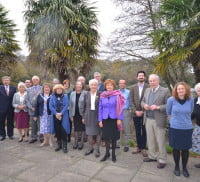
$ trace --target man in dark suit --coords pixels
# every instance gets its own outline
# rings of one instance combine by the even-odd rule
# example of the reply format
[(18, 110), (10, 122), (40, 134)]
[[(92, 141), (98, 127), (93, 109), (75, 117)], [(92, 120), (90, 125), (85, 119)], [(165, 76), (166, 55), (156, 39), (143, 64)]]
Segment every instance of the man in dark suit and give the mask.
[(141, 152), (144, 157), (147, 157), (146, 148), (146, 131), (145, 126), (143, 122), (143, 110), (141, 106), (141, 102), (144, 95), (145, 90), (149, 87), (147, 83), (145, 83), (146, 75), (144, 71), (138, 71), (137, 74), (137, 79), (138, 83), (134, 84), (130, 91), (130, 98), (133, 111), (133, 118), (136, 134), (137, 146), (136, 150), (132, 152), (132, 154), (136, 154)]
[(3, 141), (6, 137), (5, 123), (7, 120), (7, 134), (10, 139), (13, 139), (14, 120), (14, 109), (12, 106), (12, 102), (15, 91), (16, 93), (16, 88), (12, 86), (10, 86), (10, 82), (11, 78), (7, 76), (3, 76), (5, 77), (2, 77), (2, 81), (3, 85), (0, 85), (0, 122), (0, 141)]

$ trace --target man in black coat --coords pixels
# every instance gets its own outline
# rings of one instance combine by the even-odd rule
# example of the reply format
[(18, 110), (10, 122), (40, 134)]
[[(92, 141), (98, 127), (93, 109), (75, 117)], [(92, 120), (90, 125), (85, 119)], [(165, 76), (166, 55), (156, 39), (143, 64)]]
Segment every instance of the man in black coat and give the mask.
[(10, 85), (11, 78), (7, 76), (3, 76), (5, 77), (2, 77), (2, 81), (3, 85), (0, 85), (0, 141), (3, 141), (6, 137), (5, 123), (7, 120), (7, 134), (10, 139), (13, 139), (14, 120), (14, 109), (12, 106), (12, 102), (15, 91), (16, 93), (16, 88)]

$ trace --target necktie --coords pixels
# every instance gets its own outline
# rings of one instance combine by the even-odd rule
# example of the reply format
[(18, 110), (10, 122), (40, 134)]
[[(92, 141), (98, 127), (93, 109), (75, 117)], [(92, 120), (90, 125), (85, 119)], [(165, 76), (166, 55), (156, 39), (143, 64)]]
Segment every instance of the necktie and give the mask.
[(7, 85), (6, 87), (6, 91), (7, 97), (9, 94), (9, 89)]

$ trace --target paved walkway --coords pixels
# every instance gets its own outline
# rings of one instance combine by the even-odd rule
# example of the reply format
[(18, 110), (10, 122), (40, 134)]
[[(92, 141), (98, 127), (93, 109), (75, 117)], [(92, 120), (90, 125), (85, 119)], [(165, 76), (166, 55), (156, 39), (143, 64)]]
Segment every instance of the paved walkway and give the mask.
[(39, 142), (34, 144), (24, 143), (26, 142), (18, 143), (17, 135), (14, 140), (7, 139), (1, 142), (0, 143), (0, 182), (191, 182), (200, 182), (200, 169), (196, 169), (194, 166), (195, 163), (200, 163), (200, 159), (192, 158), (189, 159), (189, 171), (191, 175), (190, 178), (180, 177), (173, 176), (173, 163), (171, 154), (168, 157), (168, 164), (165, 169), (157, 169), (156, 163), (142, 163), (143, 158), (140, 154), (136, 155), (131, 154), (132, 148), (126, 153), (121, 149), (116, 150), (117, 158), (117, 162), (113, 163), (110, 159), (103, 163), (99, 161), (104, 153), (104, 148), (101, 149), (101, 157), (97, 159), (92, 153), (90, 156), (84, 156), (85, 148), (81, 151), (75, 150), (72, 149), (72, 144), (68, 144), (69, 151), (66, 155), (62, 151), (54, 152), (54, 149), (48, 146), (41, 148)]

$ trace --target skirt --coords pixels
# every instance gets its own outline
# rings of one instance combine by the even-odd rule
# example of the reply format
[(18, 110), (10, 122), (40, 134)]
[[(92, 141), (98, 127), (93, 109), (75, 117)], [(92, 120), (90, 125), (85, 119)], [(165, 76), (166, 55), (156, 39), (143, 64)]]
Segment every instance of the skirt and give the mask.
[(14, 115), (16, 123), (16, 128), (19, 129), (24, 129), (29, 128), (29, 117), (28, 112), (24, 112), (22, 109), (19, 113), (15, 112), (15, 117)]
[(102, 138), (105, 140), (119, 140), (120, 138), (120, 131), (118, 130), (117, 123), (117, 119), (113, 119), (109, 118), (107, 119), (103, 119), (102, 136)]
[(74, 131), (78, 132), (79, 131), (85, 131), (85, 126), (82, 122), (82, 118), (81, 115), (77, 114), (73, 117), (74, 121)]
[(195, 125), (192, 136), (192, 151), (196, 153), (200, 154), (200, 126), (196, 125)]
[(100, 133), (100, 128), (98, 124), (100, 122), (96, 121), (98, 120), (96, 115), (96, 111), (92, 110), (90, 110), (89, 113), (89, 118), (86, 122), (85, 126), (86, 132), (86, 134), (90, 136), (99, 135)]
[(169, 128), (169, 144), (172, 148), (180, 150), (190, 150), (188, 149), (192, 148), (192, 135), (193, 129), (179, 129)]

